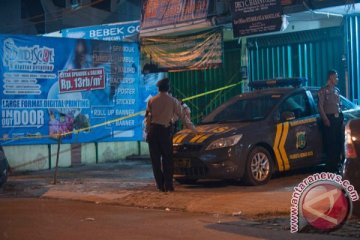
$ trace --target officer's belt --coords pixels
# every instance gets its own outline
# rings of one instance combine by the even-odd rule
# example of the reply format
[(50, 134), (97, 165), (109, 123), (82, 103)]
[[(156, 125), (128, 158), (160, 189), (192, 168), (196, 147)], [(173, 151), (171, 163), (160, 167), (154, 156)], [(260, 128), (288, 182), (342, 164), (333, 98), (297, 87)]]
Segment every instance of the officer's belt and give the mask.
[(327, 114), (325, 115), (328, 117), (338, 118), (338, 117), (343, 113), (339, 112), (341, 113)]

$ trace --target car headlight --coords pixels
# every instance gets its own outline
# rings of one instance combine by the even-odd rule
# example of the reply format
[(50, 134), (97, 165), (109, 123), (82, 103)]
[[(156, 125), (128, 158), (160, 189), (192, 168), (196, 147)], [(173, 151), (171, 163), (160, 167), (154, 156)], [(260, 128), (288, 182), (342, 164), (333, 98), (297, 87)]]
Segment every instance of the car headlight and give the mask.
[(207, 150), (211, 150), (220, 148), (229, 147), (236, 145), (240, 140), (242, 138), (242, 134), (238, 134), (240, 135), (236, 135), (225, 138), (221, 138), (210, 143), (206, 149)]

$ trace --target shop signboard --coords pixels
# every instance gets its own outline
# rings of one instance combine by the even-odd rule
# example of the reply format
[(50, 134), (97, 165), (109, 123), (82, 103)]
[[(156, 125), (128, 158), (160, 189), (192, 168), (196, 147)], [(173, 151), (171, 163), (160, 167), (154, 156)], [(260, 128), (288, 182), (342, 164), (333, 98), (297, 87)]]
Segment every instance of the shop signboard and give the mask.
[(125, 22), (109, 24), (91, 26), (75, 28), (70, 28), (61, 30), (62, 37), (73, 38), (93, 39), (97, 40), (116, 41), (121, 41), (125, 40), (129, 38), (136, 38), (140, 31), (140, 21), (133, 21), (129, 22)]
[(231, 0), (232, 21), (234, 37), (239, 37), (270, 32), (277, 31), (281, 30), (282, 22), (282, 11), (281, 0), (266, 0), (262, 1), (242, 0)]

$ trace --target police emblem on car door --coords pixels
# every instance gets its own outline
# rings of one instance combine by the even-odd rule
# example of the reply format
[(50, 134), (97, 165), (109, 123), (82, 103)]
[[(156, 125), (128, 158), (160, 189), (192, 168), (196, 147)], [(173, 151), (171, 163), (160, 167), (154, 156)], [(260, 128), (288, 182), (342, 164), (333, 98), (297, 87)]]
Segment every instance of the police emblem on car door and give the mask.
[(296, 148), (300, 150), (303, 150), (306, 146), (306, 132), (304, 131), (300, 131), (296, 133)]

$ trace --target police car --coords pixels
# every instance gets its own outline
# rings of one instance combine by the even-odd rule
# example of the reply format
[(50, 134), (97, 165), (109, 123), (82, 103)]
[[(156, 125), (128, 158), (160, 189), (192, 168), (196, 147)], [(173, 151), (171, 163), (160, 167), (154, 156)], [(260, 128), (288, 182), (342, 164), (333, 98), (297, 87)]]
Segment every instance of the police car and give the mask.
[[(237, 95), (217, 108), (202, 120), (196, 128), (196, 134), (186, 129), (175, 134), (173, 138), (174, 178), (180, 183), (193, 183), (200, 179), (241, 179), (250, 185), (258, 185), (267, 183), (274, 172), (282, 172), (317, 165), (324, 162), (320, 119), (317, 109), (317, 92), (320, 88), (300, 87), (307, 79), (299, 78), (278, 80), (254, 81), (250, 87), (256, 90), (251, 92)], [(360, 117), (360, 111), (357, 106), (341, 96), (341, 100), (345, 119)]]

